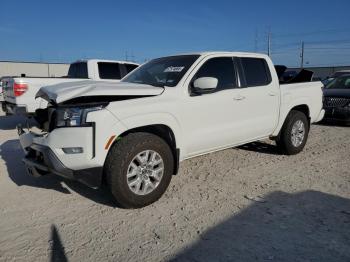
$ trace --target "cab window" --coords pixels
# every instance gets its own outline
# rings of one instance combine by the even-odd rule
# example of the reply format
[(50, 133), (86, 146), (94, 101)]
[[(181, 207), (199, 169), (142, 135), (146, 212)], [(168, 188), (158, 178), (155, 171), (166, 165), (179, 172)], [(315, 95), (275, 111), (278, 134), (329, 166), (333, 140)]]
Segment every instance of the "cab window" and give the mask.
[(195, 75), (191, 82), (191, 86), (195, 80), (202, 77), (213, 77), (218, 79), (218, 84), (215, 92), (222, 90), (234, 88), (237, 86), (236, 81), (236, 77), (234, 65), (232, 57), (218, 57), (216, 58), (212, 58), (205, 62)]
[(257, 58), (250, 58), (246, 57), (244, 58), (240, 58), (241, 64), (243, 69), (245, 80), (245, 86), (248, 87), (261, 86), (268, 85), (271, 81), (271, 77), (269, 69), (265, 59)]
[(98, 62), (98, 66), (99, 74), (100, 79), (113, 79), (117, 80), (121, 79), (121, 74), (120, 70), (119, 65), (118, 63), (108, 62)]

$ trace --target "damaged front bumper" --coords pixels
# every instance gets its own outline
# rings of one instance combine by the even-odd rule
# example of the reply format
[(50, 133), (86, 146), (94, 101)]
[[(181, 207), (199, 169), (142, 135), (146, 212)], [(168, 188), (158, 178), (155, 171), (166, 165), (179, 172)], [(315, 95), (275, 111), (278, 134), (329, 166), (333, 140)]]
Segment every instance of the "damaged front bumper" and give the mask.
[(102, 166), (93, 167), (81, 169), (73, 169), (66, 166), (60, 159), (60, 155), (54, 152), (54, 150), (49, 146), (39, 142), (45, 140), (45, 134), (40, 134), (29, 131), (25, 131), (20, 125), (17, 128), (21, 145), (26, 154), (23, 160), (28, 174), (37, 177), (51, 173), (73, 180), (79, 181), (91, 187), (96, 188), (101, 185), (103, 168)]

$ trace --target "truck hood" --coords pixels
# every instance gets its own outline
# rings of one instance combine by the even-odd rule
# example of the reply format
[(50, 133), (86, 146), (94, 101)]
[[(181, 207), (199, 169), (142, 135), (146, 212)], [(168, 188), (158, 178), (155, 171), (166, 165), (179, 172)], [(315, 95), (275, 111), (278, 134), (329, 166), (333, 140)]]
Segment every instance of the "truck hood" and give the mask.
[(69, 82), (48, 86), (43, 87), (36, 93), (36, 98), (41, 97), (49, 102), (53, 102), (57, 104), (76, 98), (81, 97), (106, 96), (151, 96), (160, 95), (164, 90), (165, 88), (148, 85), (123, 82), (110, 82), (98, 81), (84, 80), (86, 81), (73, 82)]
[(326, 97), (335, 97), (346, 98), (350, 98), (350, 89), (328, 89), (324, 88), (323, 91), (323, 95)]

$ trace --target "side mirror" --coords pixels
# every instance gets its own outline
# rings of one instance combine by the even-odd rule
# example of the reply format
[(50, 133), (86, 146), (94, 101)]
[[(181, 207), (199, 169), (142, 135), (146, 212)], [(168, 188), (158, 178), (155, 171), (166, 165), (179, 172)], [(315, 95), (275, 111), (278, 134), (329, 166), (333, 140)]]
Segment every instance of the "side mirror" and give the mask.
[(218, 79), (213, 77), (203, 77), (196, 79), (193, 84), (194, 90), (200, 93), (203, 93), (212, 91), (217, 88), (218, 83)]

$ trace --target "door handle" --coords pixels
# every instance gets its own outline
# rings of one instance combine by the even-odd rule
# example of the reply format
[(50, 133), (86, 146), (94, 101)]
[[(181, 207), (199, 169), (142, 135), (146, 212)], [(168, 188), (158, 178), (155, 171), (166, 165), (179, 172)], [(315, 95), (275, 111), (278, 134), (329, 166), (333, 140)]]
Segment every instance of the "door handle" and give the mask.
[(245, 99), (246, 97), (239, 95), (235, 97), (232, 99), (239, 101)]
[(278, 94), (275, 92), (269, 92), (269, 94), (268, 92), (269, 96), (276, 96)]

